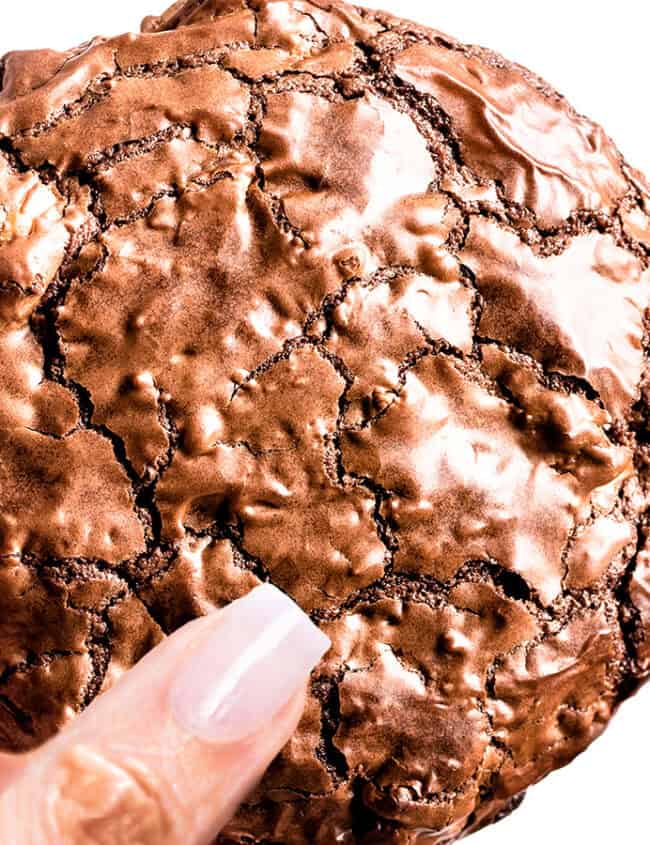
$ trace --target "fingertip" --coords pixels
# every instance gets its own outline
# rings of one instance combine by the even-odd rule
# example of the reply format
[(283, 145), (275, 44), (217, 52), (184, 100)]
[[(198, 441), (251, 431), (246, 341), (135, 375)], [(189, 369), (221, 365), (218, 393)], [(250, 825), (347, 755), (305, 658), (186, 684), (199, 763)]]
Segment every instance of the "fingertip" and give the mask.
[[(137, 838), (142, 831), (143, 807), (147, 809), (147, 830), (169, 829), (175, 834), (155, 839), (155, 845), (180, 842), (190, 845), (212, 841), (257, 783), (294, 732), (303, 713), (309, 676), (331, 643), (292, 600), (272, 586), (263, 586), (221, 611), (185, 626), (156, 648), (50, 743), (30, 756), (30, 764), (8, 789), (12, 801), (26, 807), (35, 789), (39, 789), (39, 806), (54, 808), (43, 822), (36, 813), (30, 823), (34, 829), (61, 830), (67, 818), (75, 831), (84, 830), (91, 818), (93, 830), (114, 831), (117, 802), (122, 828), (131, 838), (118, 841), (148, 841)], [(141, 808), (131, 814), (124, 809), (131, 805)], [(68, 778), (71, 765), (77, 774)]]
[(182, 726), (191, 734), (207, 741), (224, 744), (236, 743), (269, 727), (288, 703), (303, 689), (311, 672), (331, 645), (330, 641), (299, 607), (281, 591), (270, 585), (263, 585), (221, 612), (218, 624), (189, 659), (173, 685), (170, 694), (172, 712)]

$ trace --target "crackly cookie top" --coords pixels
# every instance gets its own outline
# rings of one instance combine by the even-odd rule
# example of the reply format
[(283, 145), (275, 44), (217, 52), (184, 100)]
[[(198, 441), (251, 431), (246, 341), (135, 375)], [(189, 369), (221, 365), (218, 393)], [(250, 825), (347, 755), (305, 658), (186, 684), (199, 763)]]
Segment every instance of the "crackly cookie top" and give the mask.
[(334, 646), (314, 675), (301, 727), (221, 839), (225, 843), (412, 845), (449, 842), (504, 814), (528, 786), (569, 761), (601, 733), (621, 700), (650, 672), (650, 588), (647, 313), (650, 297), (650, 192), (644, 178), (627, 166), (607, 136), (532, 74), (489, 52), (394, 18), (324, 0), (182, 0), (134, 34), (94, 40), (62, 54), (48, 50), (9, 53), (0, 64), (0, 351), (0, 738), (8, 749), (27, 749), (51, 735), (173, 629), (269, 580), (296, 599), (328, 633)]

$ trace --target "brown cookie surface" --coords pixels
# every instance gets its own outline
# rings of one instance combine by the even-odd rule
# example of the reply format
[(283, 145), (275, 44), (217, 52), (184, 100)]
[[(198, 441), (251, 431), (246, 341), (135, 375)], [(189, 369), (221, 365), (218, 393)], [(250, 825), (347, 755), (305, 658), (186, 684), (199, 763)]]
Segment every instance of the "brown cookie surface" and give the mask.
[(10, 53), (0, 63), (0, 733), (3, 749), (26, 750), (47, 739), (166, 635), (191, 618), (232, 601), (267, 579), (291, 595), (331, 637), (334, 647), (314, 674), (302, 726), (222, 838), (223, 843), (290, 845), (443, 845), (502, 816), (528, 787), (571, 760), (601, 734), (618, 706), (650, 673), (650, 585), (647, 310), (650, 303), (650, 191), (605, 135), (535, 76), (490, 52), (389, 16), (322, 0), (182, 0), (135, 35), (95, 40), (73, 51)]

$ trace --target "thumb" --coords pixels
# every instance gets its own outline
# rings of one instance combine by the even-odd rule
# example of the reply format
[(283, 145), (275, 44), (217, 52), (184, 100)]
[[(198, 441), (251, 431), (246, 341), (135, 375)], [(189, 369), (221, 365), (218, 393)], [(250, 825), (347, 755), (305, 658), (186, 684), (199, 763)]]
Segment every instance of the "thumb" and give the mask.
[(191, 845), (209, 845), (294, 731), (303, 709), (306, 682), (311, 670), (330, 645), (328, 640), (290, 599), (270, 585), (264, 585), (220, 612), (188, 624), (156, 648), (57, 737), (27, 759), (25, 767), (0, 798), (0, 841), (28, 845)]

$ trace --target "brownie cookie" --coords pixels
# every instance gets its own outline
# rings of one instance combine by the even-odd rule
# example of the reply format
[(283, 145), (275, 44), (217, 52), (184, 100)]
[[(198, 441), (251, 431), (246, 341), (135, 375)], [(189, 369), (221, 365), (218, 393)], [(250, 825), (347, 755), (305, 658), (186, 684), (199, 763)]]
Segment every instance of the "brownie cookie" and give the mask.
[(145, 22), (142, 34), (95, 40), (75, 50), (10, 53), (0, 63), (0, 734), (3, 749), (26, 750), (47, 739), (173, 629), (269, 580), (292, 596), (330, 636), (334, 646), (314, 675), (302, 726), (222, 838), (223, 843), (411, 845), (451, 842), (512, 810), (527, 787), (572, 759), (601, 733), (622, 700), (650, 673), (650, 455), (647, 309), (650, 303), (650, 190), (603, 133), (537, 77), (491, 53), (396, 18), (323, 0), (188, 0)]

